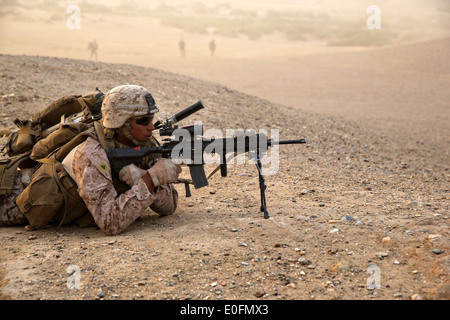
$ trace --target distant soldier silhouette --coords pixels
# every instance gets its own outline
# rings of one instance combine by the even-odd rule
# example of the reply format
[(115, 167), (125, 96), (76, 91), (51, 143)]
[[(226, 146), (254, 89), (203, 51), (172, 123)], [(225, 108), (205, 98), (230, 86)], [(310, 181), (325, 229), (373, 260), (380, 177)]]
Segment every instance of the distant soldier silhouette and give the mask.
[(211, 56), (213, 56), (215, 52), (216, 48), (216, 44), (214, 39), (210, 41), (209, 46)]
[(183, 39), (182, 38), (179, 42), (179, 48), (181, 57), (185, 57), (185, 43)]
[(88, 48), (89, 51), (90, 49), (90, 58), (91, 60), (93, 56), (95, 56), (95, 60), (99, 59), (98, 58), (97, 53), (98, 45), (96, 40), (93, 40), (95, 41), (89, 43)]

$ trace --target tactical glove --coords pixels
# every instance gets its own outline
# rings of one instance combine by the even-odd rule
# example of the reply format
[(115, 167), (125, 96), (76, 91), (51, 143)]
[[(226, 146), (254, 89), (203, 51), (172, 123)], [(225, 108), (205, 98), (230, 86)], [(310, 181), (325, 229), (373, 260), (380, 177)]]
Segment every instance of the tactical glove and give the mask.
[(154, 166), (147, 170), (152, 180), (154, 186), (157, 187), (163, 185), (174, 183), (177, 179), (182, 170), (180, 166), (172, 162), (172, 160), (164, 158), (159, 158), (156, 162)]
[(133, 186), (145, 175), (147, 171), (140, 168), (133, 164), (131, 164), (122, 168), (119, 173), (119, 179), (124, 182), (130, 186)]

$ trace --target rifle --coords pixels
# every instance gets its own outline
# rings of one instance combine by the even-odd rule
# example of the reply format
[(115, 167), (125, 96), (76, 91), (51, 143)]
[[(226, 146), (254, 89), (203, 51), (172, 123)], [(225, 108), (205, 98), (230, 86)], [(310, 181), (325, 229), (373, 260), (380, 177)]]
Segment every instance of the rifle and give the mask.
[[(204, 108), (203, 103), (200, 101), (165, 120), (160, 120), (155, 123), (155, 129), (159, 130), (160, 136), (170, 138), (165, 138), (162, 145), (155, 147), (121, 148), (108, 148), (107, 153), (113, 173), (117, 175), (124, 166), (134, 163), (139, 164), (142, 158), (150, 154), (160, 154), (165, 158), (170, 158), (174, 161), (188, 162), (192, 182), (185, 180), (181, 180), (185, 185), (187, 198), (191, 196), (189, 184), (193, 184), (196, 190), (208, 185), (208, 179), (220, 168), (222, 178), (227, 176), (227, 163), (230, 159), (225, 158), (227, 154), (232, 153), (236, 155), (249, 152), (249, 157), (256, 161), (258, 171), (261, 200), (261, 210), (264, 214), (264, 218), (269, 218), (265, 195), (266, 186), (262, 168), (261, 160), (268, 148), (276, 145), (297, 144), (306, 144), (306, 139), (276, 141), (268, 139), (265, 134), (249, 134), (240, 136), (216, 139), (208, 139), (203, 137), (203, 125), (195, 124), (179, 128), (176, 123)], [(220, 158), (220, 165), (207, 178), (204, 169), (204, 154), (218, 154)]]

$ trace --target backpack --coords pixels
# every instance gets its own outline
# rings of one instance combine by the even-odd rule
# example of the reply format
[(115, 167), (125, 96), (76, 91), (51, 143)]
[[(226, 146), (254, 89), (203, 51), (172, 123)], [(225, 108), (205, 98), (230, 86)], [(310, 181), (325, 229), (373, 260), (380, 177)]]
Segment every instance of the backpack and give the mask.
[(11, 134), (6, 144), (2, 149), (3, 153), (11, 157), (22, 154), (31, 150), (38, 141), (48, 136), (59, 128), (61, 124), (82, 122), (89, 123), (101, 118), (101, 105), (104, 95), (99, 89), (96, 93), (92, 93), (84, 96), (78, 95), (74, 95), (66, 96), (54, 101), (33, 116), (31, 120), (25, 120), (15, 119), (14, 122), (19, 129)]
[(32, 167), (34, 172), (30, 183), (16, 199), (16, 204), (34, 228), (40, 228), (57, 221), (60, 225), (75, 222), (82, 227), (93, 223), (93, 219), (77, 191), (77, 185), (65, 170), (61, 163), (71, 150), (90, 137), (97, 139), (97, 131), (93, 123), (101, 117), (100, 108), (104, 95), (100, 92), (84, 96), (67, 96), (55, 101), (33, 116), (32, 120), (23, 121), (16, 119), (15, 123), (20, 125), (19, 130), (11, 134), (4, 148), (8, 158), (0, 161), (0, 196), (10, 194), (12, 190), (15, 176), (20, 169)]

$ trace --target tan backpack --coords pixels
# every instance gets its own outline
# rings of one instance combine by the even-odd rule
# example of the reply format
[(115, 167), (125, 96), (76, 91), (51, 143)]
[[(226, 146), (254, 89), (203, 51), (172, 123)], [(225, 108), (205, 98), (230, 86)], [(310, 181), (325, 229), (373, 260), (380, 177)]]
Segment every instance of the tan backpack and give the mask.
[(90, 137), (97, 139), (97, 135), (92, 121), (101, 117), (100, 110), (103, 94), (96, 93), (85, 97), (77, 96), (64, 97), (54, 102), (35, 115), (32, 120), (22, 121), (16, 119), (15, 124), (19, 123), (20, 129), (11, 135), (6, 146), (6, 153), (9, 157), (0, 161), (0, 196), (10, 194), (12, 190), (15, 176), (20, 169), (27, 168), (33, 168), (34, 172), (30, 183), (16, 200), (17, 205), (33, 227), (39, 228), (58, 221), (60, 225), (75, 222), (82, 226), (93, 224), (93, 219), (77, 191), (77, 185), (64, 169), (61, 163), (67, 154), (74, 148)]
[(98, 93), (92, 93), (84, 96), (78, 95), (72, 95), (63, 97), (51, 103), (33, 116), (31, 120), (25, 120), (15, 119), (14, 122), (20, 129), (12, 133), (2, 150), (4, 154), (6, 154), (11, 157), (22, 154), (31, 150), (36, 143), (58, 129), (63, 124), (80, 122), (89, 123), (101, 118), (101, 104), (105, 95), (97, 89)]
[[(64, 168), (61, 162), (68, 155), (70, 151), (90, 137), (97, 139), (97, 135), (93, 124), (74, 123), (76, 124), (65, 124), (46, 138), (39, 141), (33, 149), (30, 157), (39, 163), (36, 167), (30, 183), (16, 200), (17, 205), (33, 227), (40, 228), (52, 223), (56, 222), (60, 225), (72, 223), (74, 222), (82, 227), (93, 223), (93, 219), (78, 193), (78, 187)], [(45, 158), (41, 158), (46, 152), (50, 152)], [(66, 143), (62, 142), (66, 139)]]

